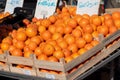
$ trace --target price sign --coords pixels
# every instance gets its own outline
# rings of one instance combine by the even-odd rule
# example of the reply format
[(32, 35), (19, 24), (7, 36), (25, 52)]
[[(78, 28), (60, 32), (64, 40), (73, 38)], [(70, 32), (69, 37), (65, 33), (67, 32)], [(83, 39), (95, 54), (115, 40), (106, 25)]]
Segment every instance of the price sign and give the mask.
[(85, 1), (81, 0), (78, 0), (77, 8), (77, 12), (75, 13), (80, 14), (90, 14), (88, 15), (98, 14), (100, 2), (100, 0), (83, 0)]
[(57, 5), (57, 1), (59, 0), (38, 0), (37, 2), (35, 14), (35, 17), (40, 18), (45, 18), (50, 16), (51, 14), (52, 16), (55, 11)]
[(24, 0), (7, 0), (5, 10), (5, 12), (8, 12), (12, 14), (14, 12), (14, 8), (17, 7), (22, 7), (23, 5)]

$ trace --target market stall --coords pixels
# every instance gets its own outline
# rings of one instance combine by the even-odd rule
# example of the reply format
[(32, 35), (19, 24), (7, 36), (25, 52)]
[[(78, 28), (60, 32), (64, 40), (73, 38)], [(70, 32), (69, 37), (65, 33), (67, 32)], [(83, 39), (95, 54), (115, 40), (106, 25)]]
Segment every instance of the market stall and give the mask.
[[(10, 10), (11, 14), (10, 14), (1, 19), (0, 23), (1, 31), (8, 31), (9, 29), (2, 30), (4, 29), (2, 27), (8, 26), (7, 27), (11, 26), (11, 30), (4, 36), (2, 36), (0, 46), (0, 76), (10, 77), (10, 78), (22, 80), (51, 80), (49, 79), (56, 80), (82, 80), (102, 67), (112, 61), (120, 55), (120, 26), (119, 21), (120, 21), (119, 17), (120, 17), (119, 12), (115, 12), (110, 15), (111, 14), (97, 15), (92, 15), (93, 13), (97, 14), (99, 10), (99, 1), (97, 0), (93, 0), (93, 2), (91, 2), (87, 1), (86, 3), (78, 2), (78, 6), (64, 6), (61, 10), (58, 8), (56, 8), (57, 4), (57, 1), (50, 2), (46, 0), (42, 1), (38, 0), (37, 4), (36, 5), (36, 9), (27, 8), (15, 7), (14, 11)], [(114, 65), (112, 64), (110, 70), (111, 68), (111, 74), (110, 78), (113, 79), (114, 77), (113, 78), (114, 68), (113, 70)], [(118, 14), (118, 17), (114, 16), (114, 14)], [(84, 5), (89, 2), (89, 5)], [(6, 8), (5, 12), (6, 11), (10, 11)], [(114, 18), (115, 19), (110, 19), (110, 17)], [(88, 11), (83, 11), (87, 9)], [(12, 3), (8, 4), (11, 5)], [(90, 8), (91, 11), (89, 11)], [(20, 5), (22, 4), (21, 2)], [(77, 12), (78, 14), (75, 13)], [(109, 18), (110, 20), (107, 19)], [(2, 34), (5, 32), (1, 33)]]

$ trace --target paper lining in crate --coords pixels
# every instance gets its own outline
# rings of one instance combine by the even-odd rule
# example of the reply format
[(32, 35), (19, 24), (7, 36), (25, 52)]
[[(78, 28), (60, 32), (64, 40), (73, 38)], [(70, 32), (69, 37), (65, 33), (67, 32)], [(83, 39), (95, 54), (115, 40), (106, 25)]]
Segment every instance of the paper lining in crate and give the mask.
[(7, 62), (7, 58), (5, 53), (7, 52), (2, 53), (4, 54), (0, 54), (0, 70), (3, 71), (9, 71), (9, 66)]

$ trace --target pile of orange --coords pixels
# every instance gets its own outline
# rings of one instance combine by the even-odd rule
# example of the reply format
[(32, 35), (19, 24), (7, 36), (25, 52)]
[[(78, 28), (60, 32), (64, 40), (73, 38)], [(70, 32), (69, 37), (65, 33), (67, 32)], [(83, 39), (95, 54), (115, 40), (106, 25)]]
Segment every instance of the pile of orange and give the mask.
[(37, 59), (40, 60), (45, 60), (50, 61), (59, 62), (61, 58), (64, 58), (66, 62), (67, 63), (79, 56), (83, 54), (98, 44), (99, 44), (99, 42), (98, 38), (99, 34), (103, 34), (105, 38), (106, 37), (111, 34), (120, 29), (120, 12), (115, 12), (110, 15), (111, 14), (105, 14), (101, 16), (95, 15), (89, 16), (88, 14), (78, 15), (80, 14), (75, 14), (76, 10), (76, 7), (72, 7), (68, 8), (66, 7), (62, 7), (64, 8), (60, 11), (61, 10), (57, 9), (56, 15), (51, 15), (50, 17), (43, 19), (41, 19), (33, 18), (31, 23), (29, 20), (26, 19), (22, 21), (26, 24), (26, 28), (20, 28), (17, 30), (13, 30), (9, 35), (9, 36), (3, 39), (1, 44), (0, 45), (1, 46), (0, 50), (0, 54), (2, 54), (3, 51), (8, 50), (12, 56), (22, 56), (28, 58), (29, 58), (31, 54), (35, 54)]
[(0, 19), (4, 18), (5, 17), (10, 15), (10, 13), (8, 12), (2, 13), (4, 12), (0, 13)]

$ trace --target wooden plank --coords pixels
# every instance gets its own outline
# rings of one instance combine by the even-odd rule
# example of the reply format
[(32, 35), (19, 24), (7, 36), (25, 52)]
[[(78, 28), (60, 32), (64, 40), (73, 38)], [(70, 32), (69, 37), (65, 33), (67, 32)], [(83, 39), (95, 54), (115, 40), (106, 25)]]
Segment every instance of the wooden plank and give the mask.
[(109, 9), (105, 9), (105, 13), (107, 13), (111, 14), (116, 11), (120, 11), (120, 8), (107, 8)]
[(94, 55), (98, 52), (104, 48), (104, 45), (105, 44), (101, 43), (95, 46), (95, 47), (90, 50), (89, 50), (82, 55), (78, 57), (70, 62), (66, 64), (65, 65), (65, 70), (66, 72), (73, 68), (79, 64), (83, 62), (89, 58)]
[(104, 50), (97, 55), (86, 63), (81, 67), (77, 69), (77, 70), (70, 74), (68, 74), (67, 78), (69, 79), (67, 80), (72, 80), (76, 78), (76, 77), (80, 75), (89, 69), (93, 67), (95, 66), (93, 65), (95, 65), (99, 62), (101, 61), (108, 56), (114, 51), (118, 48), (120, 47), (120, 40), (108, 48)]
[(9, 71), (9, 67), (6, 65), (4, 66), (0, 66), (0, 71)]
[(66, 77), (66, 75), (64, 74), (53, 74), (45, 72), (38, 72), (37, 75), (38, 73), (38, 77), (42, 77), (47, 79), (58, 80), (67, 80)]
[(6, 62), (7, 61), (6, 54), (0, 54), (0, 61)]
[(10, 66), (10, 71), (14, 73), (24, 74), (27, 75), (36, 76), (36, 71), (34, 70), (28, 70), (20, 68), (18, 68)]
[(42, 61), (38, 60), (34, 60), (36, 61), (34, 63), (36, 68), (40, 68), (53, 70), (60, 71), (64, 71), (64, 65), (63, 67), (62, 63), (58, 62), (53, 62), (41, 60)]
[(105, 44), (103, 45), (106, 45), (118, 38), (120, 35), (120, 30), (117, 31), (104, 39), (102, 42)]
[(33, 62), (34, 61), (30, 58), (27, 58), (14, 56), (8, 56), (8, 62), (12, 64), (20, 64), (30, 66), (34, 65)]

